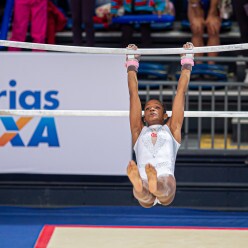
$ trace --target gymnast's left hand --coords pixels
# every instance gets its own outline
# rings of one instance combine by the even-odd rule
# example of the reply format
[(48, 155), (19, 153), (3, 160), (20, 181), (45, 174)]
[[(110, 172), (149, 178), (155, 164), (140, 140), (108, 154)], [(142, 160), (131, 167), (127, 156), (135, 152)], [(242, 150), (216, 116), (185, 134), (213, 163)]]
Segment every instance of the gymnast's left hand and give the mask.
[[(133, 55), (128, 55), (126, 56), (126, 60), (130, 60), (134, 59), (138, 61), (140, 61), (140, 59), (141, 55), (137, 54)], [(137, 50), (139, 48), (134, 44), (129, 44), (127, 47), (127, 49), (133, 50)]]

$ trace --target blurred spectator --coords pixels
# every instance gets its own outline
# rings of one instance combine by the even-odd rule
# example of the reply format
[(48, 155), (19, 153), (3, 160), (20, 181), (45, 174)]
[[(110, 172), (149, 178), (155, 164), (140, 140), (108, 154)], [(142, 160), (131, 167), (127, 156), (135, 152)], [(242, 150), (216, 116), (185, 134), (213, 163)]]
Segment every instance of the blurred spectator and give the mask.
[(220, 17), (223, 19), (230, 19), (231, 16), (233, 12), (232, 1), (233, 0), (220, 0), (219, 8), (220, 10)]
[[(219, 35), (221, 26), (221, 20), (219, 10), (219, 4), (220, 0), (188, 0), (188, 18), (190, 22), (190, 25), (192, 33), (192, 42), (195, 47), (204, 46), (203, 36), (205, 28), (207, 29), (208, 37), (207, 46), (214, 46), (220, 44), (220, 39)], [(217, 56), (217, 53), (209, 53), (208, 56)], [(209, 64), (213, 64), (215, 62), (209, 61)], [(203, 54), (197, 54), (197, 56), (203, 56)]]
[(4, 13), (4, 9), (6, 2), (6, 0), (2, 1), (0, 3), (0, 26), (2, 22), (2, 18)]
[(73, 23), (72, 29), (73, 33), (73, 41), (74, 45), (80, 46), (83, 44), (82, 37), (82, 23), (83, 23), (85, 27), (86, 39), (86, 46), (94, 46), (95, 42), (94, 31), (94, 27), (93, 18), (95, 11), (95, 0), (71, 0), (71, 7)]
[[(111, 18), (113, 17), (112, 16), (131, 15), (138, 15), (155, 14), (162, 15), (162, 13), (165, 9), (165, 0), (146, 0), (148, 1), (140, 0), (112, 0), (111, 2)], [(151, 46), (152, 42), (150, 32), (151, 32), (150, 27), (150, 23), (141, 23), (140, 25), (141, 39), (141, 47), (143, 47), (147, 48)], [(127, 47), (129, 43), (133, 43), (132, 41), (132, 37), (134, 30), (134, 25), (132, 24), (122, 24), (122, 47)]]
[[(7, 1), (1, 1), (0, 4), (0, 39), (2, 40), (6, 40), (7, 38), (9, 28), (11, 20), (12, 20), (12, 14), (13, 10), (14, 0), (9, 0)], [(0, 49), (2, 49), (5, 47), (0, 46)]]
[(64, 28), (66, 24), (67, 20), (64, 14), (50, 1), (48, 3), (48, 12), (47, 31), (47, 36), (46, 34), (48, 44), (55, 44), (55, 38), (56, 32), (62, 31)]
[(97, 0), (96, 3), (96, 8), (95, 12), (97, 17), (102, 18), (106, 17), (110, 14), (111, 10), (111, 0)]
[[(25, 41), (28, 28), (30, 21), (31, 23), (31, 34), (32, 42), (39, 43), (45, 43), (47, 23), (47, 0), (15, 0), (14, 5), (14, 16), (12, 26), (12, 35), (10, 40), (23, 42)], [(19, 51), (21, 48), (9, 48), (9, 51)]]
[(165, 0), (166, 5), (164, 10), (163, 14), (166, 14), (175, 16), (176, 14), (174, 5), (174, 1), (172, 0), (173, 1), (167, 0)]
[(70, 3), (68, 3), (72, 0), (50, 0), (54, 3), (53, 4), (57, 6), (60, 10), (61, 11), (67, 16), (67, 14), (69, 14), (71, 10), (70, 9)]
[[(233, 3), (236, 16), (236, 19), (238, 23), (240, 28), (241, 38), (241, 42), (244, 43), (248, 43), (248, 0), (234, 0)], [(248, 83), (248, 61), (246, 64), (246, 73), (245, 82)], [(248, 57), (248, 50), (243, 50), (242, 53), (245, 57)]]

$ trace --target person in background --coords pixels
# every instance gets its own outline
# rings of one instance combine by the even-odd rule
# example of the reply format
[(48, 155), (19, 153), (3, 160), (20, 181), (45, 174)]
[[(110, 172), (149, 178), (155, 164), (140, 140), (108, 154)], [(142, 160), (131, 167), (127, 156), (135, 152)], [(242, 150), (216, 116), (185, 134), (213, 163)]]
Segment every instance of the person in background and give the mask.
[[(31, 23), (30, 31), (32, 42), (37, 43), (45, 43), (46, 36), (47, 20), (47, 12), (48, 0), (15, 0), (14, 5), (14, 14), (12, 26), (12, 34), (10, 40), (13, 41), (18, 41), (23, 42), (26, 40), (26, 36), (28, 29), (29, 23)], [(8, 51), (19, 51), (21, 48), (9, 48)]]
[(67, 18), (65, 16), (60, 10), (52, 1), (48, 1), (48, 14), (47, 27), (47, 31), (46, 40), (48, 44), (55, 44), (56, 42), (56, 33), (63, 30), (67, 22)]
[[(140, 0), (112, 0), (111, 3), (111, 8), (110, 23), (113, 16), (122, 15), (137, 15), (154, 14), (162, 15), (162, 13), (165, 9), (165, 0), (146, 0), (148, 1)], [(140, 25), (141, 39), (141, 46), (145, 48), (151, 47), (152, 42), (151, 37), (150, 23), (141, 23)], [(132, 37), (134, 30), (134, 24), (123, 24), (121, 25), (122, 33), (122, 47), (126, 47), (130, 42), (131, 44)]]
[[(248, 0), (234, 0), (233, 2), (236, 19), (238, 23), (240, 28), (241, 38), (241, 42), (244, 43), (248, 43)], [(244, 81), (246, 83), (248, 83), (248, 61), (246, 64), (246, 75)], [(247, 59), (248, 56), (248, 50), (243, 50), (242, 53)]]
[[(196, 48), (197, 47), (204, 46), (204, 41), (203, 37), (205, 29), (207, 30), (208, 36), (207, 46), (213, 46), (220, 45), (220, 37), (221, 19), (219, 11), (219, 6), (220, 0), (188, 0), (188, 17), (192, 33), (192, 42)], [(209, 53), (208, 56), (213, 56), (213, 57), (218, 55), (218, 53)], [(203, 54), (198, 54), (195, 56), (203, 56)], [(213, 61), (209, 61), (209, 64), (213, 64)]]
[(73, 34), (73, 44), (77, 46), (81, 46), (83, 45), (82, 32), (82, 25), (83, 23), (85, 27), (86, 39), (86, 43), (85, 41), (86, 46), (92, 47), (95, 45), (95, 41), (94, 26), (93, 18), (95, 11), (95, 0), (71, 0), (71, 8), (73, 24), (72, 28)]
[(5, 1), (1, 1), (0, 4), (0, 23), (1, 25), (3, 15), (4, 13), (4, 9), (6, 2), (6, 0)]

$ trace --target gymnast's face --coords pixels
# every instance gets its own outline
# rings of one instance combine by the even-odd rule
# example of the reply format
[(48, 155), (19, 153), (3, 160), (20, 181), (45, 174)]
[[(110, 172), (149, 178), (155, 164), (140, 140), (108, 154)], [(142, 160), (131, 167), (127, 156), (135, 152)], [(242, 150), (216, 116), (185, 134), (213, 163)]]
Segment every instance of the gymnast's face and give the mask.
[(163, 125), (165, 117), (164, 112), (164, 108), (162, 104), (157, 100), (150, 100), (146, 103), (144, 111), (144, 119), (148, 126), (152, 125), (159, 124)]

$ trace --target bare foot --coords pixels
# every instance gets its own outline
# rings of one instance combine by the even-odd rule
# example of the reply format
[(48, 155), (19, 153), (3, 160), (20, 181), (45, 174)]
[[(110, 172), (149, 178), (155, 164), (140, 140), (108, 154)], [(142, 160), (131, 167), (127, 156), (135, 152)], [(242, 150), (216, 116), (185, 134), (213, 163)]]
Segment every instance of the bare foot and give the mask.
[(147, 164), (145, 168), (148, 179), (148, 184), (149, 190), (153, 195), (157, 190), (157, 172), (155, 168), (150, 164)]
[(138, 192), (141, 193), (143, 191), (143, 187), (142, 180), (140, 176), (138, 168), (134, 161), (130, 161), (127, 168), (127, 174), (129, 178), (129, 179), (133, 185), (134, 189)]

